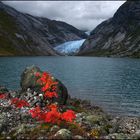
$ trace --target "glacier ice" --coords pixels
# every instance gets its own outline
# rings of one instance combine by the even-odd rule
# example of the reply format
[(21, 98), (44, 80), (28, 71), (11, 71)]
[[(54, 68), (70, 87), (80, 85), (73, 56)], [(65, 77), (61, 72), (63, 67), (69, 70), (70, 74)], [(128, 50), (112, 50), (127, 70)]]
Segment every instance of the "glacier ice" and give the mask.
[(91, 31), (89, 31), (85, 32), (89, 37)]
[(55, 47), (54, 49), (60, 53), (67, 55), (74, 54), (78, 52), (81, 46), (85, 40), (86, 39), (80, 39), (82, 40), (70, 41), (66, 42)]

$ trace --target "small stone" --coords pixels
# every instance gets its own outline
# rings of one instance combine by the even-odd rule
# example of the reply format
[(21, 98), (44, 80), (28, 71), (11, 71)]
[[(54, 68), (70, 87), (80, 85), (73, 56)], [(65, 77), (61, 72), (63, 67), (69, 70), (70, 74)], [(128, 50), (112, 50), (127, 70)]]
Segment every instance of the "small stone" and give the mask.
[(103, 139), (109, 140), (110, 138), (111, 140), (110, 136), (104, 136)]
[(85, 139), (81, 136), (79, 135), (77, 135), (73, 137), (75, 138), (73, 139)]
[(27, 96), (32, 97), (33, 97), (32, 93), (28, 92), (27, 91)]
[(6, 137), (7, 140), (11, 140), (11, 137)]
[(133, 136), (133, 139), (140, 139), (140, 130), (137, 130)]
[(36, 98), (38, 97), (34, 96), (34, 100), (38, 99)]
[(136, 130), (131, 130), (131, 133), (134, 133), (135, 131)]
[(116, 118), (117, 120), (121, 118), (119, 117), (118, 115)]
[(71, 139), (72, 137), (71, 132), (69, 130), (65, 129), (60, 129), (54, 136), (55, 138), (64, 139)]
[(55, 79), (52, 75), (51, 79), (52, 77), (52, 80), (56, 80)]
[(110, 139), (126, 139), (128, 138), (124, 135), (126, 134), (120, 133), (112, 133), (114, 134), (109, 134)]
[(131, 118), (130, 123), (134, 123), (134, 120), (132, 119)]
[(113, 135), (112, 137), (111, 135), (111, 139), (115, 139), (117, 138)]
[(28, 96), (25, 97), (27, 101), (28, 100), (31, 98)]
[(39, 94), (40, 97), (44, 96), (42, 95), (44, 94)]
[(33, 91), (35, 92), (32, 94), (37, 95), (37, 92)]
[(135, 130), (135, 128), (136, 127), (132, 126), (132, 129)]
[(41, 106), (41, 104), (42, 103), (38, 102), (34, 104), (37, 106)]
[(32, 100), (28, 100), (28, 103), (32, 102), (30, 101)]
[(27, 92), (30, 92), (30, 88), (27, 88)]
[(44, 137), (38, 137), (37, 140), (44, 140)]
[(40, 130), (40, 132), (45, 133), (46, 131), (47, 130), (44, 129)]
[(19, 126), (18, 126), (17, 130), (15, 134), (16, 135), (22, 133), (26, 132), (25, 131), (26, 126), (23, 124)]

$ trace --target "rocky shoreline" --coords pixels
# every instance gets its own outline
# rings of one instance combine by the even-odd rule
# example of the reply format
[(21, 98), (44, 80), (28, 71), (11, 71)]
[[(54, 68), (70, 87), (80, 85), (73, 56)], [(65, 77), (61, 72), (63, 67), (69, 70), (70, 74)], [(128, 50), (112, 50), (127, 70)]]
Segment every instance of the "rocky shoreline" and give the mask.
[(113, 116), (109, 115), (105, 112), (100, 107), (91, 105), (88, 101), (74, 98), (70, 98), (70, 97), (66, 88), (59, 80), (59, 89), (61, 92), (61, 96), (55, 101), (60, 105), (62, 110), (72, 109), (75, 113), (75, 117), (74, 121), (70, 122), (63, 122), (59, 124), (53, 124), (44, 122), (40, 122), (30, 116), (29, 111), (29, 107), (16, 108), (12, 106), (10, 100), (14, 98), (27, 99), (31, 107), (36, 106), (34, 105), (44, 106), (44, 101), (38, 98), (41, 94), (38, 89), (36, 85), (34, 77), (32, 77), (32, 73), (36, 72), (41, 70), (38, 68), (33, 66), (33, 67), (26, 68), (21, 77), (21, 90), (17, 91), (10, 91), (6, 88), (0, 85), (0, 139), (40, 139), (38, 140), (45, 139), (140, 139), (140, 117), (117, 116)]

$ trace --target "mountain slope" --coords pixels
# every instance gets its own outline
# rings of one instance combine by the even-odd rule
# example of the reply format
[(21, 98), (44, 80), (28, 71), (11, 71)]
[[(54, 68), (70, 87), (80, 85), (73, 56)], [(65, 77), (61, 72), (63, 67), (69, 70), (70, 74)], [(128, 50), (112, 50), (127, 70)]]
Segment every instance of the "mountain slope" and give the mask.
[(67, 41), (75, 40), (80, 39), (88, 37), (87, 36), (84, 32), (79, 30), (72, 26), (66, 23), (48, 19), (47, 18), (35, 17), (28, 14), (24, 14), (19, 12), (12, 8), (0, 2), (0, 56), (11, 55), (58, 55), (58, 53), (52, 48)]
[(134, 57), (140, 57), (140, 2), (138, 1), (127, 1), (119, 8), (112, 18), (109, 19), (103, 22), (99, 25), (92, 31), (90, 35), (83, 44), (78, 55), (82, 55), (99, 56), (110, 56), (127, 57), (125, 56)]

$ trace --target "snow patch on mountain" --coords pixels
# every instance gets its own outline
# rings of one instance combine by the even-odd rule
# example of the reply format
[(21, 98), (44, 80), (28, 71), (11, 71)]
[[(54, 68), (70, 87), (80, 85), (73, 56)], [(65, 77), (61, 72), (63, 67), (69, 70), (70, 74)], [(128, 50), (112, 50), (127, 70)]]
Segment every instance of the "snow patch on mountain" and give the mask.
[(79, 50), (85, 40), (86, 39), (83, 39), (79, 40), (66, 42), (54, 48), (56, 51), (65, 55), (71, 55), (77, 53), (78, 53)]

